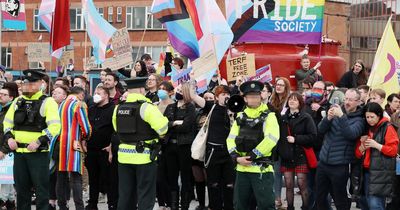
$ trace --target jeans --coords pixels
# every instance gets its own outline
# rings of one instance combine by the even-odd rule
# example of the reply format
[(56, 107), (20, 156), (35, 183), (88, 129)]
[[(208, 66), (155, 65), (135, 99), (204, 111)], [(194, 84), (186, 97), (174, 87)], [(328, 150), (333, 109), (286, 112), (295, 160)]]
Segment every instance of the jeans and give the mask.
[(369, 179), (370, 175), (369, 172), (365, 172), (364, 175), (364, 183), (363, 181), (364, 192), (363, 196), (361, 198), (361, 203), (360, 201), (361, 209), (364, 210), (385, 210), (385, 201), (386, 201), (385, 197), (370, 195), (368, 195), (369, 187)]
[(347, 184), (349, 177), (349, 164), (341, 165), (329, 165), (319, 162), (318, 164), (316, 178), (316, 201), (317, 209), (324, 210), (329, 209), (329, 206), (327, 200), (328, 193), (331, 193), (335, 203), (337, 210), (349, 210), (351, 206), (350, 200), (347, 194)]
[(209, 203), (213, 210), (233, 210), (233, 192), (235, 177), (235, 166), (231, 158), (226, 149), (213, 148), (214, 150), (207, 144), (206, 161), (207, 161), (211, 154), (211, 151), (213, 151), (208, 167), (206, 169), (208, 182), (209, 198)]
[(68, 209), (67, 205), (69, 186), (68, 188), (68, 183), (69, 183), (73, 193), (73, 197), (75, 205), (75, 209), (78, 210), (82, 210), (84, 209), (84, 205), (82, 197), (82, 176), (79, 172), (74, 172), (58, 171), (57, 178), (56, 191), (57, 195), (58, 205), (60, 208), (60, 210), (63, 210)]

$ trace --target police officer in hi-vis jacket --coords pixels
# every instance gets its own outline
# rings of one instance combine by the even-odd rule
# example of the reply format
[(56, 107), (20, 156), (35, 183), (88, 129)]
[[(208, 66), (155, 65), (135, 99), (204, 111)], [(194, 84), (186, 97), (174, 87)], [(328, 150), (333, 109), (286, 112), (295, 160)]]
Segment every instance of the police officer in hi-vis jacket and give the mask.
[(138, 210), (152, 210), (155, 205), (157, 168), (155, 160), (160, 149), (158, 142), (159, 136), (166, 134), (168, 127), (168, 120), (149, 99), (144, 96), (145, 91), (144, 89), (147, 78), (143, 78), (137, 77), (137, 78), (125, 80), (128, 90), (128, 95), (126, 101), (116, 106), (112, 118), (114, 127), (121, 142), (118, 149), (119, 194), (118, 207), (119, 210), (135, 209), (136, 205), (134, 196), (137, 195)]
[(22, 95), (14, 100), (5, 116), (3, 124), (4, 126), (4, 138), (10, 150), (15, 153), (14, 160), (14, 178), (17, 195), (17, 207), (22, 210), (31, 209), (31, 199), (32, 193), (31, 189), (34, 188), (36, 195), (36, 209), (41, 210), (48, 210), (49, 188), (49, 156), (48, 151), (49, 143), (59, 134), (61, 126), (58, 111), (58, 106), (54, 99), (43, 94), (40, 88), (42, 83), (42, 79), (46, 74), (35, 70), (26, 70), (22, 72), (25, 76), (22, 86)]
[(236, 172), (237, 170), (236, 180), (234, 188), (234, 208), (242, 210), (248, 208), (252, 193), (256, 199), (257, 205), (257, 209), (264, 210), (275, 210), (273, 186), (274, 180), (273, 170), (272, 151), (276, 144), (279, 137), (279, 126), (275, 114), (269, 110), (266, 104), (262, 103), (261, 92), (264, 87), (263, 83), (256, 81), (249, 81), (244, 83), (240, 86), (240, 90), (243, 94), (246, 103), (246, 107), (243, 112), (239, 113), (231, 128), (230, 133), (227, 139), (227, 143), (228, 151), (233, 159), (237, 163)]

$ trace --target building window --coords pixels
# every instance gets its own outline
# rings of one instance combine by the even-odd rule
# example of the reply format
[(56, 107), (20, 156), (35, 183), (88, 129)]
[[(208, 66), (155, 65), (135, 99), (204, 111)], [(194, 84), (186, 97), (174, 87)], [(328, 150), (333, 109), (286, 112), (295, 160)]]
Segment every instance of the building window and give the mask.
[(2, 47), (1, 50), (2, 50), (1, 55), (1, 64), (7, 68), (8, 69), (12, 68), (12, 55), (11, 48)]
[(113, 21), (113, 7), (108, 7), (108, 22), (112, 23)]
[(34, 26), (33, 30), (36, 31), (46, 31), (46, 28), (39, 22), (38, 15), (38, 9), (35, 9), (34, 12), (34, 19), (33, 17), (34, 22), (33, 26)]
[(70, 27), (71, 31), (78, 30), (84, 30), (84, 22), (83, 18), (84, 18), (82, 14), (82, 9), (80, 8), (73, 8), (75, 9), (70, 9)]
[(117, 21), (118, 23), (122, 22), (122, 7), (117, 7)]
[[(134, 62), (136, 62), (135, 59), (137, 60), (140, 60), (140, 58), (142, 55), (147, 53), (148, 54), (152, 57), (153, 62), (158, 63), (160, 58), (160, 53), (165, 51), (165, 46), (143, 46), (140, 48), (140, 52), (138, 52), (139, 48), (140, 47), (133, 47), (133, 51), (132, 55), (134, 60)], [(137, 57), (137, 59), (136, 58)]]
[(126, 25), (128, 29), (164, 29), (163, 25), (155, 18), (153, 18), (153, 16), (150, 11), (152, 9), (149, 7), (136, 7), (128, 6), (130, 7), (126, 7)]
[(97, 8), (98, 12), (99, 12), (100, 16), (104, 18), (104, 8)]
[(43, 69), (43, 67), (41, 63), (39, 62), (29, 62), (29, 69)]

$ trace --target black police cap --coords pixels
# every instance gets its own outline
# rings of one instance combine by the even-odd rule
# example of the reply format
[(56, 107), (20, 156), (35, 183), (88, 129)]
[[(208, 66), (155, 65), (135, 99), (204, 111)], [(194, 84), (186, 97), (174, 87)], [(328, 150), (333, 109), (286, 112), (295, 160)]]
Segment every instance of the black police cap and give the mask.
[(145, 87), (146, 83), (148, 78), (146, 77), (138, 77), (130, 79), (125, 79), (124, 82), (126, 83), (127, 89), (133, 89), (138, 88)]
[(241, 92), (245, 95), (251, 93), (261, 94), (262, 91), (264, 87), (264, 84), (262, 82), (256, 81), (248, 81), (244, 83), (243, 83), (239, 88)]
[(44, 72), (36, 70), (28, 69), (29, 70), (24, 70), (23, 73), (25, 75), (24, 80), (24, 82), (34, 82), (42, 79), (46, 74)]

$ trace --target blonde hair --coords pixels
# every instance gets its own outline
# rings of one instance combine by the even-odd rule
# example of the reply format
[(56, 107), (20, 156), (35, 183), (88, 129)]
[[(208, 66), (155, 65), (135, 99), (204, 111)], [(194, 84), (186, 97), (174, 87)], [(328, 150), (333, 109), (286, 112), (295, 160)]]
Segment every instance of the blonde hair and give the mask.
[(183, 97), (183, 99), (185, 103), (185, 104), (191, 102), (190, 91), (191, 86), (190, 83), (186, 82), (182, 84), (181, 89)]

